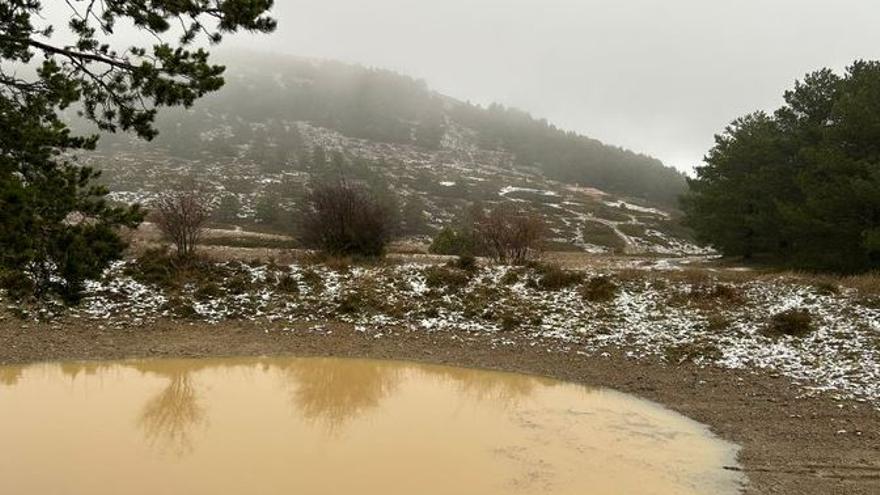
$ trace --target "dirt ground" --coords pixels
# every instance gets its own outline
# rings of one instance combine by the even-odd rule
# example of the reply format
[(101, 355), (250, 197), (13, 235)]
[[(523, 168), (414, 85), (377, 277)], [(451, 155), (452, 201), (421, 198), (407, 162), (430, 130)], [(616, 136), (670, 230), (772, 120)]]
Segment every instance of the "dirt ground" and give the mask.
[(535, 374), (593, 386), (608, 387), (653, 400), (709, 426), (720, 436), (741, 445), (740, 466), (727, 468), (744, 470), (749, 479), (746, 494), (838, 495), (880, 494), (880, 412), (867, 404), (837, 401), (824, 397), (799, 398), (803, 389), (778, 376), (698, 367), (691, 365), (671, 366), (656, 362), (631, 360), (624, 356), (624, 350), (606, 357), (587, 357), (566, 351), (558, 342), (548, 341), (532, 346), (517, 343), (524, 340), (512, 334), (513, 345), (499, 346), (483, 335), (419, 332), (402, 329), (380, 337), (355, 331), (350, 325), (322, 322), (302, 322), (294, 327), (245, 321), (215, 325), (164, 321), (126, 330), (106, 329), (74, 320), (42, 324), (8, 319), (0, 322), (0, 365), (55, 360), (96, 360), (157, 357), (259, 356), (268, 355), (356, 357), (407, 360)]

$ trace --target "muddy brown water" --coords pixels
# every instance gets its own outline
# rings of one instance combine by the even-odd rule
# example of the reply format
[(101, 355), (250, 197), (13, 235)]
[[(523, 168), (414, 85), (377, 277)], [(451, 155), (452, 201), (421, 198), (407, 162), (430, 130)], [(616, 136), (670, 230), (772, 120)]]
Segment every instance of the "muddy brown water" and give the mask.
[(235, 359), (130, 361), (110, 363), (59, 363), (0, 368), (0, 494), (293, 494), (570, 494), (738, 494), (742, 481), (739, 474), (723, 467), (735, 465), (736, 447), (713, 436), (704, 426), (656, 404), (620, 393), (524, 375), (400, 362), (317, 358), (239, 358)]

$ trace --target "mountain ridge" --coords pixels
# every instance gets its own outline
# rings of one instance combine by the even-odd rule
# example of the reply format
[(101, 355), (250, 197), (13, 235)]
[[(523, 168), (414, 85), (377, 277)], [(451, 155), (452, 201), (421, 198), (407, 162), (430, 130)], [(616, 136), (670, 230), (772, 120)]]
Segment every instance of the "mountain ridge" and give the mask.
[(676, 224), (675, 197), (686, 186), (683, 175), (657, 160), (561, 129), (519, 110), (493, 105), (483, 108), (431, 91), (425, 82), (382, 69), (370, 69), (340, 62), (268, 56), (264, 59), (251, 57), (247, 65), (230, 66), (226, 87), (189, 109), (164, 112), (156, 123), (161, 135), (149, 144), (121, 134), (103, 138), (98, 151), (84, 158), (103, 170), (114, 200), (144, 202), (170, 184), (180, 183), (182, 173), (217, 192), (222, 217), (227, 224), (260, 223), (291, 231), (295, 209), (312, 182), (342, 177), (358, 181), (399, 202), (406, 235), (427, 235), (463, 217), (475, 202), (486, 205), (509, 200), (542, 215), (550, 226), (555, 248), (594, 251), (660, 252), (702, 252), (689, 241), (688, 232)]
[(227, 64), (227, 85), (219, 92), (208, 96), (189, 111), (172, 110), (161, 115), (158, 122), (160, 137), (155, 141), (161, 145), (174, 145), (177, 139), (192, 139), (194, 133), (177, 125), (188, 115), (205, 120), (206, 116), (231, 115), (252, 123), (272, 121), (307, 121), (351, 137), (398, 144), (411, 144), (436, 150), (451, 122), (476, 131), (479, 146), (488, 150), (509, 151), (515, 155), (515, 166), (536, 168), (550, 178), (639, 198), (668, 207), (676, 207), (678, 195), (685, 192), (685, 175), (653, 157), (560, 128), (525, 111), (497, 104), (480, 106), (431, 90), (426, 82), (390, 70), (322, 59), (250, 53), (225, 53), (220, 59)]

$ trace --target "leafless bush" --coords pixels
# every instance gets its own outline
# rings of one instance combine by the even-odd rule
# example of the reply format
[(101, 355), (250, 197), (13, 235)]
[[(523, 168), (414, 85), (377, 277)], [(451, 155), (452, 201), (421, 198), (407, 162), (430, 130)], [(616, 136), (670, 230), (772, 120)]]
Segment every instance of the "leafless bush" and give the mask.
[(541, 254), (546, 230), (544, 223), (539, 216), (518, 209), (512, 205), (506, 204), (499, 204), (482, 217), (476, 219), (474, 228), (478, 243), (486, 254), (497, 262), (520, 265), (539, 258)]
[(365, 190), (342, 181), (317, 186), (308, 196), (301, 220), (301, 240), (305, 246), (337, 256), (351, 255), (372, 257), (383, 255), (394, 228), (393, 213), (389, 206), (379, 201)]
[(189, 258), (194, 254), (196, 246), (202, 235), (206, 224), (211, 217), (212, 207), (210, 198), (205, 194), (195, 189), (190, 189), (179, 191), (172, 191), (160, 195), (153, 204), (153, 220), (165, 238), (175, 245), (179, 258)]

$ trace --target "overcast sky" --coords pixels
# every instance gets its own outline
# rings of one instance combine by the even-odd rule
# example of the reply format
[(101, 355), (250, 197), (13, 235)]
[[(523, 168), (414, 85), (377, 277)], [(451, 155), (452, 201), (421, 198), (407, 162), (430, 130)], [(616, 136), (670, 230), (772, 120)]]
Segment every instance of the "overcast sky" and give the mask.
[(826, 66), (839, 70), (856, 58), (880, 59), (880, 2), (870, 0), (341, 0), (276, 0), (277, 33), (263, 37), (239, 37), (228, 44), (299, 55), (334, 59), (391, 69), (426, 80), (433, 89), (457, 98), (482, 103), (496, 102), (519, 107), (568, 129), (652, 155), (683, 170), (690, 170), (713, 144), (713, 136), (737, 116), (758, 109), (772, 109), (779, 105), (782, 92), (807, 72)]
[[(735, 118), (758, 109), (773, 110), (781, 104), (781, 94), (806, 73), (827, 66), (839, 71), (856, 59), (880, 59), (880, 0), (275, 0), (274, 14), (280, 25), (274, 34), (228, 36), (224, 46), (333, 59), (390, 69), (425, 80), (433, 89), (456, 98), (484, 104), (496, 102), (524, 109), (561, 127), (654, 156), (684, 171), (691, 171), (713, 144), (713, 136)], [(48, 20), (62, 26), (70, 14), (66, 6), (48, 3)]]

